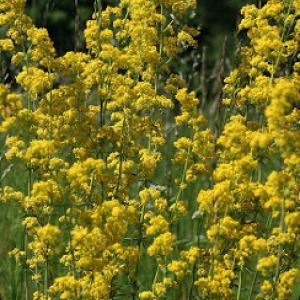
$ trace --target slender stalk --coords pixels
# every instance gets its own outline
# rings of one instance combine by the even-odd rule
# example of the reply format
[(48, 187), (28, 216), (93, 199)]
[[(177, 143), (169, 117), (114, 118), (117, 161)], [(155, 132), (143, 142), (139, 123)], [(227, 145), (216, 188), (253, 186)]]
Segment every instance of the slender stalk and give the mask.
[(122, 136), (121, 145), (119, 161), (119, 169), (118, 174), (117, 185), (115, 191), (115, 196), (117, 196), (121, 184), (122, 174), (123, 167), (124, 143), (124, 139), (125, 118), (125, 112), (123, 116), (122, 132)]
[(192, 280), (189, 291), (188, 300), (192, 300), (193, 298), (193, 290), (195, 278), (196, 268), (196, 264), (197, 266), (196, 261), (193, 266), (192, 275)]
[(158, 265), (156, 271), (152, 285), (152, 292), (154, 292), (154, 286), (156, 283), (157, 282), (160, 269)]
[(188, 147), (187, 155), (185, 161), (181, 177), (181, 179), (180, 183), (178, 192), (176, 196), (176, 202), (178, 201), (181, 195), (182, 191), (182, 189), (180, 187), (184, 182), (185, 180), (186, 173), (188, 166), (188, 164), (191, 152), (191, 147)]
[(255, 285), (256, 285), (256, 283), (258, 272), (256, 268), (255, 273), (253, 280), (251, 284), (250, 292), (249, 293), (248, 300), (251, 300), (252, 298), (253, 293)]
[(48, 255), (46, 255), (45, 271), (44, 272), (44, 295), (46, 300), (48, 299), (48, 274), (49, 262)]
[[(28, 270), (27, 266), (28, 252), (28, 236), (27, 227), (25, 230), (24, 251), (25, 249), (25, 299), (28, 300), (29, 298), (29, 293)], [(28, 121), (27, 128), (27, 146), (29, 146), (30, 142), (30, 134), (29, 117), (29, 113), (31, 110), (31, 100), (28, 92), (27, 91), (26, 95), (27, 115), (27, 123)], [(31, 194), (32, 180), (32, 172), (31, 163), (27, 164), (27, 195), (29, 198)], [(26, 50), (22, 50), (26, 53), (26, 68), (28, 74), (29, 63), (29, 60)], [(27, 212), (26, 210), (26, 214), (27, 216)]]
[[(193, 292), (194, 284), (196, 276), (197, 266), (197, 260), (196, 260), (193, 266), (192, 276), (192, 280), (189, 292), (188, 300), (192, 300), (193, 298)], [(197, 223), (196, 229), (197, 228), (196, 232), (196, 236), (197, 246), (199, 249), (200, 245), (200, 226), (201, 224), (199, 219), (198, 223), (196, 218), (195, 222)]]
[(25, 275), (24, 273), (25, 277), (25, 299), (28, 300), (29, 300), (29, 296), (28, 279), (28, 269), (26, 264), (27, 262), (28, 254), (27, 250), (28, 238), (27, 227), (25, 230), (24, 249), (25, 247)]
[[(283, 251), (281, 243), (280, 245), (279, 243), (277, 257), (277, 261), (275, 273), (274, 282), (274, 287), (276, 286), (279, 278), (280, 272), (280, 264), (282, 252)], [(281, 201), (281, 206), (280, 223), (280, 232), (283, 233), (284, 231), (284, 225), (285, 207), (285, 201), (284, 197)]]
[(237, 293), (237, 300), (240, 300), (241, 296), (242, 284), (242, 268), (243, 270), (242, 266), (240, 267), (239, 276), (238, 290)]

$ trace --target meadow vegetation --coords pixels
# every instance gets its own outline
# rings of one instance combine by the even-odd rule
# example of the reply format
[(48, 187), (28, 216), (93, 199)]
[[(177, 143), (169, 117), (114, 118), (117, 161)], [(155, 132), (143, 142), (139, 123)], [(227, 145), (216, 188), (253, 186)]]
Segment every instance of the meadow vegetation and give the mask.
[(210, 115), (200, 91), (192, 90), (179, 71), (174, 70), (176, 60), (184, 50), (196, 47), (201, 36), (196, 28), (185, 24), (186, 17), (196, 9), (196, 0), (121, 0), (104, 8), (99, 0), (94, 0), (92, 17), (87, 22), (83, 34), (86, 48), (58, 54), (46, 28), (37, 27), (25, 11), (26, 0), (0, 0), (0, 115), (1, 151), (0, 164), (1, 246), (0, 291), (1, 299), (40, 300), (68, 299), (72, 300), (137, 299), (145, 300), (194, 299), (228, 299), (247, 300), (256, 299), (297, 300), (300, 295), (300, 81), (299, 73), (300, 0), (270, 0), (263, 6), (246, 5), (241, 9), (242, 19), (238, 27), (241, 45), (235, 67), (227, 76)]

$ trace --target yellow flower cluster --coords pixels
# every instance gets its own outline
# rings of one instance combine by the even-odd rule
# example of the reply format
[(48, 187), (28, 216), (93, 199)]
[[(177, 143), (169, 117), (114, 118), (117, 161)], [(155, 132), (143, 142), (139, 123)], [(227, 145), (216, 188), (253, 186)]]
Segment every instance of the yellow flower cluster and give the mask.
[[(6, 52), (17, 71), (15, 79), (19, 92), (12, 92), (12, 87), (0, 84), (1, 132), (4, 136), (6, 149), (5, 158), (12, 163), (20, 165), (27, 179), (26, 186), (6, 186), (1, 191), (1, 200), (6, 201), (16, 201), (24, 211), (23, 225), (25, 229), (24, 245), (12, 252), (17, 258), (21, 257), (26, 279), (26, 298), (43, 299), (111, 299), (122, 296), (122, 291), (119, 287), (120, 280), (132, 290), (132, 295), (144, 299), (164, 297), (177, 283), (169, 276), (163, 276), (163, 270), (176, 274), (180, 271), (174, 258), (175, 244), (180, 238), (175, 232), (173, 226), (180, 226), (179, 222), (187, 217), (188, 201), (182, 196), (188, 185), (207, 172), (213, 154), (212, 135), (206, 128), (205, 118), (198, 112), (199, 101), (194, 92), (188, 91), (185, 82), (177, 75), (170, 72), (169, 63), (182, 48), (196, 45), (194, 38), (199, 32), (183, 24), (183, 18), (197, 5), (195, 0), (173, 1), (123, 0), (117, 5), (102, 9), (100, 1), (95, 1), (95, 11), (84, 32), (87, 52), (68, 52), (59, 58), (46, 29), (36, 27), (24, 11), (26, 1), (15, 0), (0, 3), (0, 23), (3, 28), (0, 39), (0, 51)], [(170, 191), (173, 196), (168, 195), (166, 187), (156, 180), (158, 166), (162, 165), (166, 144), (174, 146), (176, 152), (173, 158), (175, 168), (182, 169), (182, 176), (172, 179), (176, 187)], [(139, 283), (143, 256), (147, 259), (154, 259), (157, 271), (152, 283), (142, 287)], [(181, 139), (168, 141), (171, 122), (179, 131), (188, 126), (188, 145)], [(184, 265), (195, 266), (198, 255), (197, 246), (181, 253)], [(179, 104), (181, 115), (167, 121), (173, 108)], [(147, 287), (153, 290), (143, 292)], [(174, 15), (179, 21), (174, 23)]]
[[(290, 1), (270, 0), (261, 9), (253, 5), (247, 5), (242, 10), (243, 17), (238, 30), (247, 34), (247, 42), (242, 46), (240, 64), (225, 80), (223, 108), (225, 117), (225, 125), (217, 141), (217, 150), (218, 160), (212, 176), (212, 187), (199, 193), (198, 199), (199, 209), (206, 217), (206, 233), (209, 243), (209, 260), (212, 267), (216, 264), (225, 265), (234, 273), (228, 277), (228, 285), (237, 285), (237, 290), (230, 288), (227, 294), (223, 291), (214, 289), (213, 267), (198, 271), (204, 274), (198, 284), (208, 293), (214, 293), (223, 299), (231, 299), (235, 294), (238, 299), (251, 299), (256, 295), (257, 299), (288, 299), (294, 293), (293, 286), (297, 280), (299, 270), (296, 262), (299, 256), (298, 229), (297, 223), (299, 206), (299, 160), (296, 154), (299, 150), (299, 129), (296, 124), (299, 120), (299, 73), (295, 57), (299, 57), (299, 1)], [(251, 288), (247, 291), (245, 286), (250, 283)]]
[[(211, 131), (200, 109), (201, 101), (178, 74), (172, 74), (170, 64), (182, 48), (196, 45), (197, 30), (184, 25), (184, 17), (196, 7), (196, 0), (120, 0), (117, 5), (102, 8), (101, 1), (94, 0), (95, 10), (84, 31), (87, 52), (70, 52), (58, 57), (46, 29), (36, 27), (24, 12), (26, 0), (0, 1), (0, 51), (7, 52), (11, 64), (16, 66), (15, 83), (10, 86), (0, 83), (0, 131), (5, 147), (5, 162), (21, 169), (27, 181), (3, 186), (0, 195), (3, 202), (13, 201), (23, 210), (24, 244), (11, 251), (24, 271), (26, 299), (85, 299), (89, 300), (112, 299), (255, 299), (290, 299), (299, 280), (300, 222), (300, 171), (299, 106), (300, 98), (299, 57), (300, 9), (299, 0), (270, 0), (261, 9), (249, 4), (242, 9), (243, 18), (238, 29), (248, 37), (241, 51), (240, 64), (225, 80), (224, 97), (221, 109), (225, 122), (220, 127), (220, 135)], [(244, 286), (250, 282), (250, 289)]]

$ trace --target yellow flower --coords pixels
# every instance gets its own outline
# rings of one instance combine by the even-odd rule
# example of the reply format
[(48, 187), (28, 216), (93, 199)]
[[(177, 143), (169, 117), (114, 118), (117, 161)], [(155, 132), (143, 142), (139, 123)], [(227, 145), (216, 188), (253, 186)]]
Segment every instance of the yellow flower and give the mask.
[(55, 79), (55, 75), (53, 74), (47, 73), (40, 69), (35, 67), (30, 67), (27, 69), (28, 68), (23, 68), (22, 72), (19, 73), (16, 78), (17, 83), (21, 85), (30, 96), (32, 100), (36, 100), (38, 97), (40, 95), (53, 87), (53, 84)]
[(12, 40), (10, 39), (0, 39), (0, 51), (6, 51), (10, 52), (14, 49), (14, 45)]
[(264, 294), (269, 295), (272, 293), (273, 288), (272, 283), (268, 280), (264, 280), (261, 286), (261, 290)]
[(295, 268), (291, 268), (291, 269), (281, 274), (280, 273), (279, 283), (277, 287), (276, 288), (278, 295), (278, 299), (282, 300), (287, 299), (291, 296), (293, 292), (293, 288), (295, 284), (299, 283), (300, 279), (300, 270)]
[(146, 235), (150, 236), (159, 233), (163, 233), (168, 232), (169, 228), (169, 224), (167, 220), (161, 215), (157, 215), (159, 216), (152, 216), (150, 219), (149, 225), (147, 226), (146, 231)]
[(174, 260), (169, 264), (168, 265), (168, 270), (176, 275), (177, 280), (180, 281), (187, 275), (188, 269), (188, 265), (187, 263), (183, 261)]
[(139, 296), (141, 300), (156, 300), (157, 298), (153, 292), (149, 291), (146, 291), (139, 293)]
[(268, 274), (273, 272), (274, 271), (276, 266), (278, 263), (278, 259), (276, 256), (272, 255), (270, 256), (261, 258), (258, 262), (257, 266), (257, 270), (261, 272), (263, 276), (267, 276)]
[(167, 232), (160, 235), (154, 239), (153, 243), (149, 246), (147, 251), (150, 256), (164, 256), (168, 255), (172, 252), (173, 248), (172, 245), (174, 238), (170, 232)]

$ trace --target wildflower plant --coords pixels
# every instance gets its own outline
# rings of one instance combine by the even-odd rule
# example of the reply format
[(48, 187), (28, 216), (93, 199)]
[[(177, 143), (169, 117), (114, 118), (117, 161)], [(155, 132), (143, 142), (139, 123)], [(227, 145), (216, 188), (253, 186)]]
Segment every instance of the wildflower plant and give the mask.
[(299, 257), (300, 212), (299, 207), (299, 28), (300, 4), (298, 0), (270, 0), (261, 9), (251, 4), (243, 8), (239, 32), (247, 36), (240, 50), (239, 64), (225, 80), (224, 97), (221, 107), (220, 134), (214, 133), (201, 110), (201, 101), (170, 65), (183, 48), (196, 46), (198, 31), (184, 23), (185, 17), (196, 8), (196, 0), (120, 0), (116, 6), (103, 7), (100, 0), (94, 1), (94, 12), (84, 31), (86, 51), (72, 51), (58, 56), (46, 28), (37, 28), (25, 13), (25, 0), (0, 1), (0, 53), (9, 60), (14, 78), (10, 84), (0, 83), (1, 140), (5, 150), (4, 164), (18, 170), (26, 180), (1, 182), (1, 202), (13, 203), (21, 210), (23, 239), (11, 252), (23, 274), (22, 299), (245, 299), (291, 299), (298, 291), (294, 287), (300, 280)]

